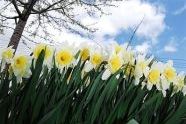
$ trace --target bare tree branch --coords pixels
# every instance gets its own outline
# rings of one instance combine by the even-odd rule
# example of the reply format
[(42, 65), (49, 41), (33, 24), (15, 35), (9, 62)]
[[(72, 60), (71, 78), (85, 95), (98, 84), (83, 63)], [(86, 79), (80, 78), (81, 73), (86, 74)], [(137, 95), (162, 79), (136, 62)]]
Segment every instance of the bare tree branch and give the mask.
[[(96, 29), (89, 25), (85, 25), (78, 17), (79, 14), (83, 14), (76, 8), (78, 8), (82, 9), (85, 13), (86, 14), (90, 16), (95, 16), (96, 14), (99, 16), (106, 14), (103, 9), (102, 7), (109, 6), (113, 6), (115, 7), (111, 2), (110, 0), (98, 1), (88, 1), (90, 2), (83, 0), (4, 0), (5, 4), (7, 1), (8, 3), (4, 5), (5, 6), (0, 9), (4, 11), (0, 13), (0, 25), (4, 24), (10, 20), (14, 20), (16, 25), (12, 36), (9, 45), (13, 45), (14, 47), (12, 48), (16, 49), (20, 39), (21, 39), (23, 32), (24, 30), (24, 32), (29, 34), (28, 36), (38, 37), (49, 41), (52, 43), (53, 42), (52, 35), (51, 31), (48, 30), (49, 26), (51, 29), (51, 27), (55, 30), (62, 31), (65, 29), (71, 32), (81, 35), (90, 35), (88, 34), (93, 33), (98, 29)], [(10, 16), (5, 12), (12, 12), (12, 9), (17, 15), (15, 16)], [(117, 0), (112, 0), (115, 1), (119, 1)], [(41, 33), (42, 35), (38, 34)], [(9, 26), (9, 24), (6, 25)], [(27, 39), (29, 42), (28, 38)]]
[(13, 5), (14, 5), (14, 7), (16, 10), (19, 16), (21, 17), (22, 15), (19, 9), (18, 8), (16, 0), (11, 0)]

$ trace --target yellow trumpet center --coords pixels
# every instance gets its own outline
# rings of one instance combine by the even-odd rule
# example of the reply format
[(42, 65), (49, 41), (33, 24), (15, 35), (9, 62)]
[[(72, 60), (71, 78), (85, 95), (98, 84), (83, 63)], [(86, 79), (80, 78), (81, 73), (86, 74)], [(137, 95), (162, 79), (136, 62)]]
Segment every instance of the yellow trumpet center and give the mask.
[(165, 77), (170, 81), (174, 79), (176, 75), (176, 73), (174, 69), (170, 67), (169, 67), (165, 69), (164, 72)]
[(94, 53), (96, 54), (93, 54), (90, 60), (92, 64), (97, 66), (98, 65), (102, 62), (103, 58), (102, 60), (102, 55), (100, 54)]
[(58, 64), (63, 66), (68, 65), (72, 63), (74, 57), (72, 53), (70, 51), (66, 50), (63, 50), (59, 51), (56, 55), (56, 61)]
[(16, 58), (15, 57), (14, 63), (14, 67), (17, 69), (23, 69), (27, 66), (28, 62), (28, 60), (26, 56), (20, 56)]
[(122, 59), (118, 56), (116, 55), (112, 57), (108, 62), (110, 68), (112, 72), (113, 73), (114, 73), (118, 70), (119, 70), (122, 65)]
[(149, 74), (148, 79), (150, 82), (150, 83), (154, 84), (158, 83), (158, 82), (160, 78), (160, 71), (156, 69), (152, 69), (154, 70), (151, 70)]

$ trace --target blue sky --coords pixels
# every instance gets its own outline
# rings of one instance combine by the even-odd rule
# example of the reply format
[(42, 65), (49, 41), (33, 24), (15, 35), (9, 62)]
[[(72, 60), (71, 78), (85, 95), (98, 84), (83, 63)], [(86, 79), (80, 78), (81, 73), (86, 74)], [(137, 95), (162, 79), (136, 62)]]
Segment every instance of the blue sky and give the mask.
[[(178, 70), (182, 70), (186, 71), (186, 1), (184, 0), (162, 0), (158, 2), (163, 5), (165, 7), (166, 11), (166, 15), (165, 22), (168, 27), (164, 32), (160, 35), (159, 40), (160, 43), (158, 44), (156, 49), (154, 52), (155, 55), (159, 57), (163, 60), (169, 59), (173, 59), (175, 64), (175, 66)], [(170, 42), (172, 41), (175, 46), (176, 49), (175, 52), (162, 52), (158, 53), (155, 51), (163, 49), (163, 45), (164, 46)]]
[[(186, 71), (186, 0), (149, 0), (148, 2), (157, 6), (160, 6), (164, 8), (165, 18), (164, 20), (166, 27), (162, 33), (157, 37), (157, 43), (151, 46), (151, 49), (150, 47), (149, 52), (162, 61), (166, 61), (169, 59), (173, 59), (174, 61), (175, 67), (176, 67), (178, 71)], [(118, 35), (117, 34), (116, 40), (120, 43), (127, 40), (130, 36), (132, 32), (131, 31), (126, 33), (124, 30), (123, 32)], [(141, 38), (137, 37), (136, 36), (132, 43), (132, 45), (137, 45), (143, 42), (140, 41), (144, 41)]]

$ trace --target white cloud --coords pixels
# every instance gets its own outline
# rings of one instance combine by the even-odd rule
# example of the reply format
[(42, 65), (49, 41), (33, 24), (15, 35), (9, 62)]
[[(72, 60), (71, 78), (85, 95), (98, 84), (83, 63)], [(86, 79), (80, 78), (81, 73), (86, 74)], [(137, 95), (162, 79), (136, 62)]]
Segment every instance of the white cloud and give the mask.
[(179, 15), (186, 11), (186, 4), (184, 4), (184, 6), (180, 8), (173, 12), (174, 15)]
[(170, 38), (172, 39), (168, 42), (169, 43), (164, 46), (164, 51), (166, 52), (173, 53), (177, 51), (178, 44), (176, 43), (175, 38)]
[(176, 52), (177, 50), (177, 48), (176, 47), (171, 45), (168, 45), (164, 47), (164, 51), (167, 52)]
[(145, 42), (144, 42), (140, 45), (136, 45), (134, 49), (135, 49), (136, 52), (141, 53), (147, 54), (148, 53), (150, 48), (151, 48), (151, 45), (149, 43)]
[(142, 37), (149, 38), (152, 40), (156, 39), (164, 30), (166, 26), (164, 22), (165, 15), (164, 10), (159, 7), (156, 6), (142, 0), (129, 0), (131, 1), (119, 2), (115, 4), (119, 7), (115, 8), (116, 7), (110, 8), (106, 8), (111, 14), (112, 12), (112, 14), (108, 16), (104, 16), (101, 18), (96, 18), (84, 17), (83, 22), (87, 24), (92, 23), (96, 21), (99, 22), (95, 25), (99, 30), (95, 33), (95, 37), (99, 40), (105, 40), (104, 37), (105, 35), (109, 35), (113, 37), (114, 37), (122, 31), (127, 31), (136, 27), (144, 17), (144, 20), (137, 32), (137, 36)]

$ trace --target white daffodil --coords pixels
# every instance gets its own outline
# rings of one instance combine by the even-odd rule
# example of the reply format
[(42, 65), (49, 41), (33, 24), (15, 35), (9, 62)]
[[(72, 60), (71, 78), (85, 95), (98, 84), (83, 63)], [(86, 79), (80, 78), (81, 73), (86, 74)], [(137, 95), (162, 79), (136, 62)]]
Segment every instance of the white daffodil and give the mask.
[(163, 90), (167, 90), (170, 86), (170, 84), (175, 82), (176, 80), (176, 74), (177, 76), (175, 68), (173, 66), (173, 62), (172, 61), (168, 61), (165, 65), (164, 63), (163, 70), (161, 77), (161, 82), (162, 88)]
[(89, 46), (91, 45), (86, 42), (85, 42), (81, 44), (80, 44), (79, 48), (80, 46), (80, 56), (82, 61), (83, 61), (87, 60), (90, 56), (90, 49), (91, 47)]
[(180, 72), (176, 77), (176, 81), (173, 82), (175, 92), (182, 91), (185, 85), (184, 82), (185, 77), (184, 72)]
[(98, 47), (94, 47), (96, 48), (92, 48), (90, 51), (90, 56), (89, 61), (86, 61), (84, 69), (86, 73), (87, 72), (88, 72), (94, 68), (95, 70), (105, 59), (105, 57), (102, 49)]
[(124, 78), (128, 77), (129, 76), (134, 76), (134, 74), (135, 66), (130, 64), (128, 64), (124, 66)]
[(118, 54), (123, 50), (123, 46), (118, 44), (117, 42), (113, 42), (112, 44), (111, 42), (111, 47), (114, 47), (112, 48), (115, 53)]
[(123, 59), (124, 64), (128, 64), (133, 65), (135, 61), (134, 55), (134, 51), (130, 48), (132, 47), (127, 47), (127, 44), (124, 44), (123, 47), (122, 51), (121, 51)]
[(90, 60), (85, 63), (85, 69), (84, 67), (86, 73), (87, 72), (88, 72), (94, 68), (95, 69), (100, 65), (103, 60), (103, 58), (102, 54), (98, 53), (93, 53), (95, 54), (91, 54), (90, 59)]
[(144, 75), (146, 78), (148, 76), (150, 68), (149, 65), (153, 58), (154, 57), (151, 57), (147, 59), (146, 60), (145, 55), (138, 55), (136, 61), (135, 69), (134, 72), (135, 80), (135, 84), (138, 85), (139, 83), (139, 79)]
[(108, 79), (109, 76), (117, 71), (122, 67), (123, 63), (123, 62), (122, 58), (120, 54), (115, 54), (115, 53), (111, 55), (108, 61), (108, 64), (106, 65), (106, 69), (102, 76), (102, 80), (104, 80)]
[(59, 67), (61, 69), (65, 68), (63, 67), (68, 67), (73, 65), (74, 63), (75, 58), (74, 57), (76, 53), (72, 47), (70, 46), (63, 46), (63, 48), (62, 48), (56, 52), (55, 59), (57, 67)]
[(2, 49), (1, 56), (3, 61), (4, 60), (8, 63), (10, 63), (14, 55), (15, 50), (12, 48), (12, 46), (11, 46), (7, 48), (6, 47), (3, 51)]
[(3, 49), (1, 53), (1, 60), (2, 58), (1, 63), (1, 69), (4, 69), (6, 63), (9, 64), (10, 64), (12, 59), (14, 55), (15, 50), (11, 48), (13, 47), (11, 45), (10, 47)]
[(151, 90), (152, 86), (155, 85), (159, 91), (160, 89), (160, 77), (162, 72), (162, 68), (163, 64), (160, 62), (154, 62), (152, 65), (150, 70), (149, 71), (149, 72), (147, 76), (147, 89), (150, 90)]
[(43, 64), (47, 66), (49, 68), (53, 67), (52, 66), (53, 50), (54, 52), (53, 48), (46, 44), (39, 44), (34, 48), (33, 53), (33, 55), (34, 59), (38, 59), (39, 56), (42, 50), (46, 51), (45, 52), (44, 63)]
[(31, 58), (28, 56), (22, 55), (18, 55), (20, 56), (15, 56), (13, 59), (12, 63), (11, 61), (11, 67), (10, 67), (12, 70), (14, 74), (17, 78), (18, 83), (19, 82), (22, 82), (22, 78), (29, 78), (31, 74), (30, 66), (31, 64)]

